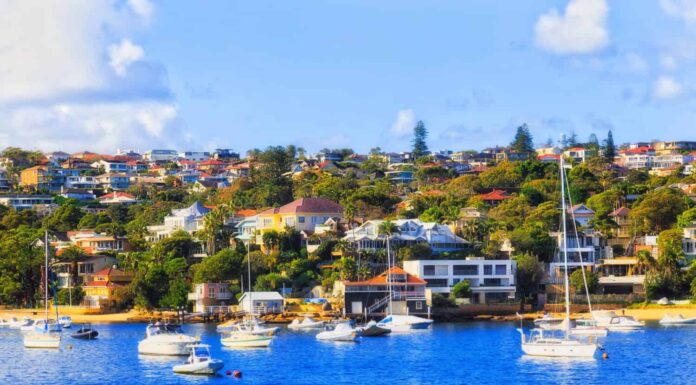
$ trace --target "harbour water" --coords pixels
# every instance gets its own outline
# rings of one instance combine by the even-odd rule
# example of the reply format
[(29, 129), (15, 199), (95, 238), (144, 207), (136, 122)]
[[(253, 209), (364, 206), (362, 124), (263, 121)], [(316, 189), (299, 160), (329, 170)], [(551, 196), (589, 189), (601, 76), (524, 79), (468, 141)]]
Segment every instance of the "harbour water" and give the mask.
[[(145, 324), (107, 324), (95, 325), (101, 336), (95, 341), (72, 340), (65, 332), (61, 350), (30, 350), (23, 348), (21, 334), (18, 330), (0, 329), (0, 384), (22, 385), (27, 384), (119, 384), (220, 384), (225, 383), (270, 384), (518, 384), (696, 384), (696, 327), (664, 328), (652, 324), (643, 331), (618, 333), (612, 331), (604, 342), (610, 359), (574, 360), (529, 358), (521, 355), (516, 323), (475, 322), (458, 324), (435, 324), (433, 329), (407, 334), (365, 339), (358, 343), (317, 342), (312, 332), (292, 332), (284, 329), (269, 349), (235, 350), (221, 347), (218, 336), (213, 325), (184, 325), (187, 334), (200, 336), (202, 341), (210, 344), (212, 355), (225, 361), (225, 367), (218, 377), (199, 377), (173, 374), (170, 367), (183, 361), (184, 357), (168, 358), (138, 356), (137, 344), (144, 336)], [(243, 378), (237, 379), (225, 375), (225, 370), (242, 370)]]

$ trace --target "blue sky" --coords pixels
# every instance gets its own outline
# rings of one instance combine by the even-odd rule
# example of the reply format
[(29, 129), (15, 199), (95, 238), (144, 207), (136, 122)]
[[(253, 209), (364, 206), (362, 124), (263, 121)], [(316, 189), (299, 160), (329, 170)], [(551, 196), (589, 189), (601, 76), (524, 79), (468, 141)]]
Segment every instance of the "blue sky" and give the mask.
[(278, 144), (294, 144), (315, 152), (324, 147), (351, 147), (364, 152), (377, 145), (387, 150), (406, 150), (414, 122), (422, 118), (429, 130), (431, 149), (476, 149), (510, 142), (516, 126), (526, 121), (537, 143), (573, 131), (583, 140), (594, 132), (601, 140), (611, 128), (618, 142), (658, 139), (696, 139), (694, 99), (696, 67), (696, 0), (607, 1), (603, 0), (465, 1), (154, 1), (150, 0), (78, 1), (0, 0), (0, 23), (11, 26), (0, 38), (0, 107), (0, 146), (17, 145), (45, 150), (92, 150), (112, 153), (117, 148), (147, 149), (153, 147), (200, 149), (230, 147), (240, 151)]

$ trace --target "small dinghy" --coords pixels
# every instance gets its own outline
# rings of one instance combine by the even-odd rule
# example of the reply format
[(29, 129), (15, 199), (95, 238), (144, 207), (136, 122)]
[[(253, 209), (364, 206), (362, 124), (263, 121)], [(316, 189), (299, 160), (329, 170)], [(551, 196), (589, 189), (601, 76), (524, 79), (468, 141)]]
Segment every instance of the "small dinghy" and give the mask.
[(330, 341), (355, 342), (359, 335), (356, 329), (352, 328), (348, 323), (344, 323), (336, 325), (332, 330), (324, 331), (316, 335), (317, 340)]
[(173, 372), (183, 374), (208, 375), (215, 375), (224, 365), (222, 360), (211, 358), (209, 349), (209, 345), (197, 343), (197, 344), (186, 345), (190, 350), (190, 355), (185, 363), (173, 367)]
[(671, 326), (678, 325), (696, 325), (696, 317), (690, 318), (685, 318), (680, 314), (673, 316), (668, 314), (664, 314), (666, 315), (658, 322), (662, 325), (667, 325), (665, 326), (673, 325)]
[(58, 321), (58, 322), (62, 328), (71, 328), (72, 322), (72, 318), (69, 316), (61, 316)]
[(71, 334), (71, 337), (76, 339), (91, 340), (96, 339), (99, 333), (96, 330), (92, 329), (90, 324), (83, 324), (75, 333)]
[(391, 330), (387, 328), (380, 327), (375, 320), (371, 320), (364, 326), (356, 329), (360, 332), (360, 336), (367, 337), (384, 336), (390, 334)]

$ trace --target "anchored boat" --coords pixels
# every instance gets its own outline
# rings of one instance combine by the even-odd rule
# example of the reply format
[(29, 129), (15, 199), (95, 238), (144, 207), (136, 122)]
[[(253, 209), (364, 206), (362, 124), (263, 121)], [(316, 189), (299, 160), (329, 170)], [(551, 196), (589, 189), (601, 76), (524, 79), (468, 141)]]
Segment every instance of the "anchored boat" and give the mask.
[(224, 365), (223, 361), (218, 359), (213, 359), (210, 354), (209, 345), (197, 343), (185, 346), (190, 350), (189, 356), (186, 362), (182, 364), (173, 367), (173, 372), (183, 374), (208, 375), (215, 375)]

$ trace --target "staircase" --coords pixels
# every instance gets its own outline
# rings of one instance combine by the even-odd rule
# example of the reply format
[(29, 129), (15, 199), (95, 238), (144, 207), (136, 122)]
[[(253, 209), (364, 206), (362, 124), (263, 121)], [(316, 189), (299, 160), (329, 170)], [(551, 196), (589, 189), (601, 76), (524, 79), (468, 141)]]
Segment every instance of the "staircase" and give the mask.
[(394, 293), (390, 293), (390, 294), (386, 296), (367, 308), (367, 313), (368, 315), (373, 313), (380, 308), (386, 305), (390, 300)]

